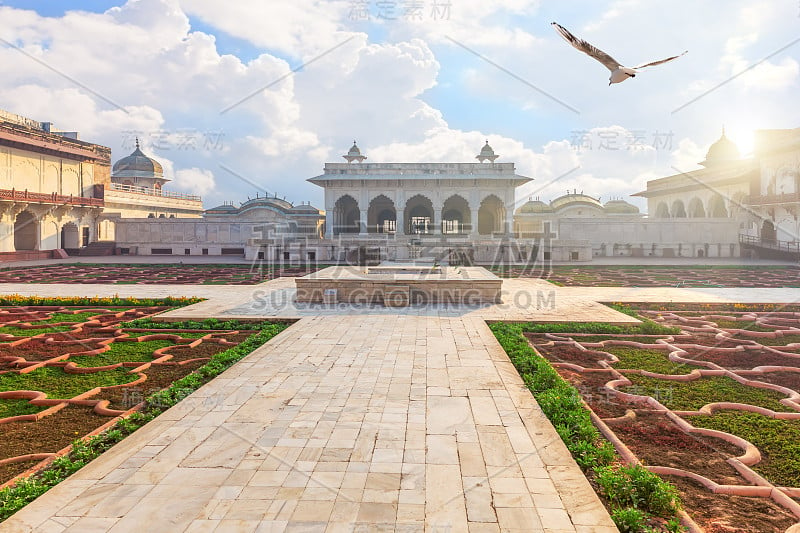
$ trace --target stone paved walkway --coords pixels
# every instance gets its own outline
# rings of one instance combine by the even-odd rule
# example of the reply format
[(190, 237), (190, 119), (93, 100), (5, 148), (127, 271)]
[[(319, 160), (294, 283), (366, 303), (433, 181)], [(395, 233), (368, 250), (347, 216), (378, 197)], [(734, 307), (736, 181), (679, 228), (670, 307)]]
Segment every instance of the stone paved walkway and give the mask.
[(342, 316), (304, 319), (3, 524), (2, 531), (278, 531), (545, 531), (616, 531), (606, 512), (483, 321), (477, 318)]
[[(800, 291), (788, 289), (583, 289), (561, 288), (535, 280), (508, 280), (504, 304), (472, 308), (414, 308), (398, 313), (379, 308), (311, 308), (253, 309), (254, 296), (291, 291), (291, 280), (277, 280), (255, 287), (186, 286), (0, 285), (0, 292), (43, 295), (202, 296), (210, 300), (173, 313), (174, 317), (297, 316), (302, 320), (2, 524), (0, 532), (183, 531), (493, 531), (616, 532), (609, 516), (486, 325), (486, 319), (631, 320), (594, 302), (598, 301), (792, 301), (800, 298)], [(552, 305), (518, 304), (516, 299), (544, 294), (549, 302), (552, 290)]]

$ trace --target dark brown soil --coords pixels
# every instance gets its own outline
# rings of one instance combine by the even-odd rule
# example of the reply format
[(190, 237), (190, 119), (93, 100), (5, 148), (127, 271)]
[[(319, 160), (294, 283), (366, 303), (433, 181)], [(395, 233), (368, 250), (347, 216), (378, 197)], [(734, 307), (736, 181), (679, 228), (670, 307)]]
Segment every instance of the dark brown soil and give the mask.
[(0, 459), (4, 459), (34, 453), (54, 453), (70, 444), (75, 440), (84, 436), (110, 420), (110, 418), (94, 413), (92, 407), (69, 405), (56, 413), (45, 417), (36, 422), (13, 422), (0, 425)]
[(561, 368), (556, 370), (562, 377), (577, 388), (588, 405), (600, 418), (610, 418), (623, 416), (628, 409), (634, 409), (642, 405), (619, 400), (609, 392), (602, 387), (607, 383), (615, 378), (611, 372), (599, 372), (581, 373)]
[(78, 343), (60, 344), (47, 343), (42, 339), (33, 339), (29, 341), (15, 346), (4, 345), (0, 345), (0, 356), (22, 357), (28, 361), (44, 361), (64, 354), (89, 351), (101, 347), (96, 343), (90, 342)]
[(713, 335), (700, 334), (689, 336), (681, 336), (676, 338), (674, 345), (679, 346), (682, 344), (695, 344), (703, 346), (723, 348), (734, 348), (741, 345), (754, 345), (754, 342), (742, 339), (722, 338), (718, 338)]
[(721, 351), (713, 349), (703, 350), (685, 348), (689, 355), (685, 356), (686, 358), (703, 361), (709, 361), (733, 370), (738, 369), (750, 369), (760, 366), (779, 366), (800, 367), (800, 358), (796, 357), (784, 356), (771, 351), (764, 350), (726, 351)]
[(784, 533), (787, 528), (797, 522), (797, 518), (771, 499), (714, 494), (698, 483), (692, 480), (675, 476), (665, 476), (668, 481), (676, 485), (681, 493), (684, 509), (707, 533)]
[(17, 321), (26, 322), (44, 319), (48, 317), (48, 313), (42, 312), (27, 312), (25, 313), (18, 313), (0, 314), (0, 323), (4, 323)]
[(112, 328), (87, 328), (89, 329), (74, 330), (67, 332), (63, 332), (48, 334), (47, 337), (56, 341), (71, 341), (95, 338), (106, 338), (118, 336), (117, 330)]
[(154, 364), (148, 369), (143, 372), (147, 377), (146, 381), (137, 385), (107, 390), (91, 399), (106, 399), (110, 401), (109, 409), (126, 410), (131, 408), (142, 401), (148, 396), (171, 385), (175, 381), (189, 374), (207, 362), (201, 360), (180, 365), (172, 364)]
[(560, 344), (552, 346), (535, 345), (536, 348), (542, 356), (553, 362), (570, 363), (579, 365), (585, 368), (605, 368), (597, 363), (602, 360), (608, 361), (608, 357), (602, 354), (580, 349), (571, 344)]
[(234, 346), (229, 345), (225, 345), (213, 342), (203, 342), (196, 347), (182, 346), (171, 347), (166, 353), (174, 356), (168, 361), (173, 362), (178, 362), (200, 358), (210, 358), (215, 354), (220, 353)]
[(759, 381), (786, 387), (795, 391), (800, 392), (800, 372), (789, 372), (783, 371), (781, 372), (771, 372), (760, 375), (745, 376), (746, 378)]
[(27, 461), (23, 462), (0, 465), (0, 484), (4, 483), (23, 473), (24, 472), (39, 463), (41, 461)]
[[(660, 414), (638, 412), (635, 420), (621, 424), (614, 424), (611, 428), (615, 433), (631, 450), (639, 458), (646, 464), (650, 465), (680, 468), (699, 474), (721, 484), (748, 484), (726, 460), (730, 457), (741, 455), (742, 450), (720, 439), (707, 437), (701, 440), (683, 432), (665, 416)], [(733, 454), (728, 454), (720, 449), (734, 449)]]

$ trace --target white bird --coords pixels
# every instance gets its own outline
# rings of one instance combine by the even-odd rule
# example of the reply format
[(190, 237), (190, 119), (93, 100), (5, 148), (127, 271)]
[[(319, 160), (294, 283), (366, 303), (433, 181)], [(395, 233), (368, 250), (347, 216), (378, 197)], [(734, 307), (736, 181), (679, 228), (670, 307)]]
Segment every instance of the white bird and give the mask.
[(625, 67), (616, 60), (606, 53), (584, 40), (577, 38), (564, 27), (553, 21), (552, 24), (563, 38), (578, 50), (585, 53), (598, 61), (608, 68), (612, 72), (609, 81), (609, 86), (613, 83), (620, 83), (631, 77), (635, 77), (637, 73), (637, 69), (640, 69), (665, 63), (683, 56), (687, 51), (675, 56), (660, 60), (632, 67)]

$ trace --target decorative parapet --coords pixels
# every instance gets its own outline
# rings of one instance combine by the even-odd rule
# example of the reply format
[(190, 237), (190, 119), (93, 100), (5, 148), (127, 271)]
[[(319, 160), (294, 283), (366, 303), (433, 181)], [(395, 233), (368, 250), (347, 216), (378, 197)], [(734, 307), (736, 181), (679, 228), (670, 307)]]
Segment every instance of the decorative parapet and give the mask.
[(56, 193), (34, 193), (27, 190), (21, 191), (13, 189), (9, 190), (5, 189), (0, 189), (0, 200), (7, 200), (37, 203), (60, 204), (87, 206), (96, 206), (100, 207), (104, 206), (104, 200), (101, 198), (94, 198), (69, 195), (60, 195)]
[(184, 193), (168, 191), (158, 189), (115, 183), (111, 183), (109, 187), (110, 190), (150, 196), (193, 201), (201, 203), (202, 201), (201, 196)]

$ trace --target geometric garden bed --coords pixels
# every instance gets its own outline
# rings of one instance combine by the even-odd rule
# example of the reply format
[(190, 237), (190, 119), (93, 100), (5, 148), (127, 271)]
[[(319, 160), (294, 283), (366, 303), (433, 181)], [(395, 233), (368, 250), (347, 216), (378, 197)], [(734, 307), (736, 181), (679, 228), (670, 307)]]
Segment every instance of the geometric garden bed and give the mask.
[[(260, 335), (263, 340), (283, 329), (286, 325), (205, 322), (176, 325), (150, 322), (148, 318), (170, 308), (163, 305), (81, 306), (0, 306), (0, 489), (41, 470), (57, 458), (70, 452), (72, 443), (107, 430), (125, 417), (144, 408), (154, 413), (170, 405), (159, 405), (164, 390), (205, 368), (256, 333), (272, 326), (274, 332)], [(211, 376), (219, 370), (208, 370), (203, 375)]]
[(695, 304), (626, 304), (643, 317), (680, 333), (649, 335), (618, 328), (605, 334), (600, 323), (590, 332), (585, 325), (577, 325), (573, 334), (562, 323), (553, 334), (542, 324), (520, 326), (532, 347), (551, 364), (561, 377), (577, 389), (602, 435), (613, 444), (625, 464), (640, 464), (677, 486), (683, 500), (684, 523), (711, 532), (783, 532), (800, 521), (800, 311), (783, 309), (765, 310), (766, 306)]

